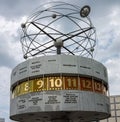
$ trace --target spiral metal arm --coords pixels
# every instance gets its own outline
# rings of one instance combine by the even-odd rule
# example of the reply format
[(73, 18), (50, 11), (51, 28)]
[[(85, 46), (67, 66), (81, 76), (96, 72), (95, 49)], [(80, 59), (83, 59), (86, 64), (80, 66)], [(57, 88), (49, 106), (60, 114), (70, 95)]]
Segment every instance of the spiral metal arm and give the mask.
[(30, 57), (41, 55), (53, 55), (57, 53), (58, 54), (73, 55), (78, 55), (88, 57), (93, 57), (93, 54), (94, 48), (96, 44), (96, 32), (95, 28), (92, 24), (90, 18), (89, 19), (90, 7), (88, 6), (83, 6), (80, 10), (80, 6), (72, 5), (68, 3), (60, 2), (56, 2), (52, 3), (52, 2), (40, 7), (41, 9), (32, 14), (25, 23), (21, 24), (22, 30), (21, 41), (24, 57), (26, 60), (29, 56)]

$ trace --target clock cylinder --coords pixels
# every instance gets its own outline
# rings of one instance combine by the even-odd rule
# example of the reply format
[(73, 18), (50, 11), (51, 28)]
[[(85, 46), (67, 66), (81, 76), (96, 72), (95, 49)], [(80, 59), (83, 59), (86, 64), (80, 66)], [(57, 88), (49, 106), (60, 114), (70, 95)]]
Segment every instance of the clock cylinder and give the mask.
[(108, 80), (107, 71), (104, 65), (91, 58), (87, 58), (78, 56), (66, 55), (56, 55), (52, 56), (44, 56), (30, 59), (25, 61), (16, 66), (13, 70), (11, 76), (10, 111), (10, 119), (17, 121), (30, 121), (34, 122), (38, 121), (42, 122), (43, 121), (47, 122), (48, 121), (60, 121), (64, 119), (64, 122), (71, 120), (74, 122), (81, 121), (90, 121), (102, 119), (106, 118), (110, 116), (110, 110), (108, 92)]

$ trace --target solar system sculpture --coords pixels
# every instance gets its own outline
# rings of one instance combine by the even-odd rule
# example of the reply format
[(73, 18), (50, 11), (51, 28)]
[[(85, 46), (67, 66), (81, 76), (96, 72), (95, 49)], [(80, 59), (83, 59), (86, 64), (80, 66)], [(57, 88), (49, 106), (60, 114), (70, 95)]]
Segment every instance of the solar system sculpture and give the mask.
[(96, 121), (110, 117), (110, 108), (108, 94), (108, 82), (107, 71), (104, 65), (100, 63), (93, 59), (93, 54), (96, 43), (96, 32), (95, 28), (92, 23), (89, 16), (91, 10), (88, 5), (81, 7), (67, 3), (63, 2), (51, 2), (41, 6), (34, 12), (28, 18), (25, 22), (21, 24), (22, 32), (21, 37), (21, 41), (23, 52), (24, 57), (26, 61), (21, 63), (14, 68), (11, 75), (10, 115), (10, 118), (13, 120), (23, 122), (38, 122), (46, 122), (50, 121), (55, 122), (61, 122), (59, 121), (68, 122), (72, 121), (75, 122), (85, 122)]

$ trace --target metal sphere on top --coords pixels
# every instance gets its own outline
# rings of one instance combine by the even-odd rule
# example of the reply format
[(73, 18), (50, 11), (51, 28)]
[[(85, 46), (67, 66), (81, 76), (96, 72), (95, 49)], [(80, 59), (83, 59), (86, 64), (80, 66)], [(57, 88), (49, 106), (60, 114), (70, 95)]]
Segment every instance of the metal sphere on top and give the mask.
[(80, 11), (81, 18), (82, 17), (87, 17), (90, 13), (90, 7), (87, 5), (85, 5), (85, 7), (84, 5)]
[(54, 44), (56, 48), (59, 47), (63, 47), (63, 42), (60, 38), (58, 41), (57, 39), (54, 43)]
[(54, 14), (53, 13), (52, 18), (56, 18), (57, 16), (58, 15)]
[(21, 26), (21, 28), (26, 28), (26, 27), (25, 23), (22, 23)]
[[(96, 45), (96, 35), (95, 28), (92, 24), (90, 18), (88, 17), (90, 13), (90, 7), (86, 5), (82, 7), (63, 2), (51, 2), (49, 3), (41, 6), (32, 14), (28, 18), (26, 22), (22, 24), (21, 25), (22, 29), (21, 42), (24, 55), (25, 58), (27, 58), (40, 55), (52, 55), (56, 54), (57, 49), (55, 48), (59, 48), (60, 52), (60, 54), (71, 55), (78, 55), (86, 57), (92, 57), (95, 45)], [(58, 42), (56, 43), (56, 40), (62, 40), (62, 44), (63, 46), (56, 47), (55, 45), (57, 44), (58, 46)]]

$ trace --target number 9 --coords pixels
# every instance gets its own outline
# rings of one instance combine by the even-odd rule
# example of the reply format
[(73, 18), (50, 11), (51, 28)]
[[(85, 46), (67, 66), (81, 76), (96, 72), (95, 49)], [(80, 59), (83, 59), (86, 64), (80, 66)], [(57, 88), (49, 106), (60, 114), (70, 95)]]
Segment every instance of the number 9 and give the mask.
[(38, 86), (39, 89), (43, 87), (44, 84), (42, 80), (39, 79), (37, 82), (37, 84), (39, 87)]

